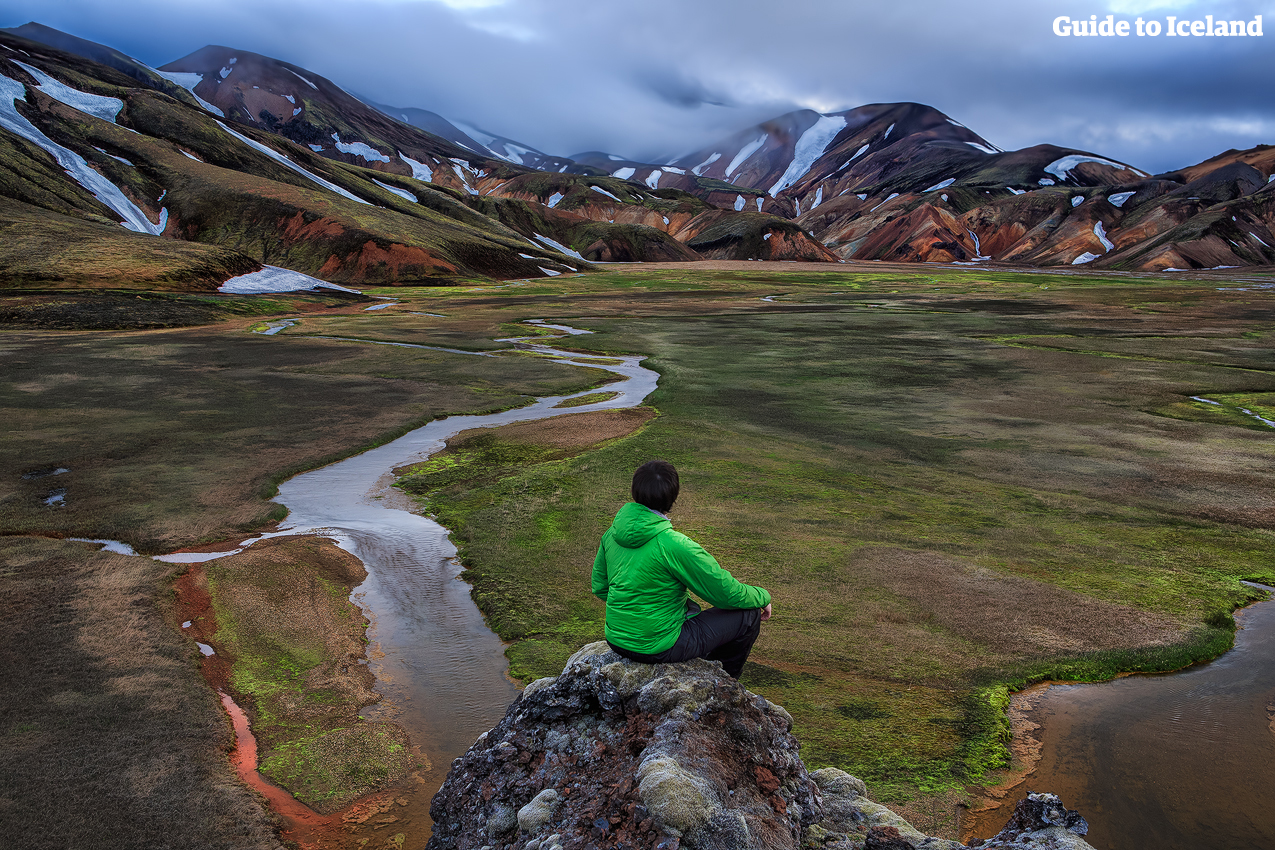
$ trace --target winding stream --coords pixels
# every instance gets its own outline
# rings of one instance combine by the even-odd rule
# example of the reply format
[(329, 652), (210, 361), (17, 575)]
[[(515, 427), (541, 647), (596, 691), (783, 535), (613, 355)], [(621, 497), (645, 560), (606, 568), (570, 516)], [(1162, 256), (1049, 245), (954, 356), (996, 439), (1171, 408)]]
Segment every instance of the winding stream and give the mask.
[(1235, 648), (1211, 662), (1171, 674), (1129, 676), (1101, 684), (1055, 685), (1037, 696), (1029, 716), (1039, 725), (1040, 761), (1030, 776), (994, 809), (969, 814), (963, 826), (965, 837), (990, 837), (1005, 823), (1014, 804), (1030, 790), (1057, 792), (1067, 806), (1079, 810), (1091, 824), (1087, 839), (1095, 848), (1155, 848), (1159, 850), (1268, 850), (1275, 847), (1275, 649), (1275, 602), (1266, 600), (1238, 612)]
[(566, 410), (553, 408), (559, 402), (597, 390), (540, 399), (526, 407), (489, 415), (448, 417), (434, 421), (390, 443), (326, 467), (298, 475), (282, 484), (274, 500), (289, 508), (289, 516), (272, 536), (316, 533), (329, 536), (364, 562), (369, 575), (354, 596), (372, 622), (370, 662), (383, 700), (363, 713), (370, 718), (391, 719), (403, 725), (434, 764), (439, 782), (448, 764), (501, 718), (518, 691), (508, 676), (503, 644), (487, 626), (470, 597), (468, 584), (458, 579), (461, 568), (446, 529), (430, 519), (405, 509), (407, 500), (393, 488), (393, 469), (423, 460), (460, 431), (576, 413), (637, 406), (656, 386), (658, 374), (641, 366), (639, 357), (618, 357), (605, 361), (518, 340), (519, 347), (552, 357), (556, 361), (600, 368), (623, 375), (623, 381), (605, 386), (616, 397)]

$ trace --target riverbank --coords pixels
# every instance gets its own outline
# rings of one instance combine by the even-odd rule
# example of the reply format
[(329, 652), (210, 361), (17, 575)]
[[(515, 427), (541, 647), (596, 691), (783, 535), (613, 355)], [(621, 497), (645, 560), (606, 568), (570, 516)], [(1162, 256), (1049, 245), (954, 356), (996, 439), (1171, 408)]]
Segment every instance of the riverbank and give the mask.
[[(1269, 735), (1268, 698), (1275, 685), (1269, 662), (1275, 643), (1275, 604), (1268, 597), (1235, 613), (1238, 627), (1234, 649), (1209, 662), (1163, 675), (1128, 675), (1103, 684), (1053, 682), (1034, 686), (1013, 697), (1010, 714), (1016, 728), (1014, 746), (1016, 770), (983, 794), (982, 805), (972, 809), (963, 827), (963, 838), (987, 837), (1029, 787), (1055, 787), (1086, 808), (1095, 847), (1152, 845), (1170, 850), (1223, 850), (1243, 846), (1264, 846), (1275, 839), (1275, 821), (1266, 802), (1275, 791), (1275, 739)], [(1230, 778), (1241, 775), (1244, 780), (1237, 786)]]

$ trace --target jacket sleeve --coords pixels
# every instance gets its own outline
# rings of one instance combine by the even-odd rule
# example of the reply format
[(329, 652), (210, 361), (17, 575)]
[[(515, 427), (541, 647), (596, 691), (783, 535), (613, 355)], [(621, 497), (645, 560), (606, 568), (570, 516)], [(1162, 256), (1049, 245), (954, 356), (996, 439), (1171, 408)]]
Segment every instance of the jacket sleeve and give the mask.
[(688, 537), (677, 532), (665, 532), (662, 542), (669, 556), (667, 561), (678, 579), (687, 587), (714, 606), (725, 609), (738, 609), (761, 608), (771, 602), (771, 595), (763, 588), (741, 583), (728, 571), (721, 567), (715, 559), (697, 543)]
[(605, 553), (605, 547), (604, 542), (599, 545), (593, 566), (591, 583), (592, 587), (592, 593), (606, 603), (608, 593), (609, 583)]

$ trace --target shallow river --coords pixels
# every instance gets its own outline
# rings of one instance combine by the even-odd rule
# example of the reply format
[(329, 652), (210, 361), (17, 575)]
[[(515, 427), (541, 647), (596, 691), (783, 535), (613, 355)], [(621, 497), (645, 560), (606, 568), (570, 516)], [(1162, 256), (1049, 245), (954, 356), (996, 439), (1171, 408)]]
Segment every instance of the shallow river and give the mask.
[(457, 578), (461, 568), (446, 530), (431, 519), (394, 506), (405, 504), (402, 494), (392, 489), (393, 469), (422, 460), (443, 447), (445, 440), (461, 431), (567, 414), (636, 406), (655, 388), (658, 374), (639, 365), (640, 358), (615, 358), (619, 365), (602, 365), (595, 359), (533, 344), (521, 347), (557, 356), (564, 363), (577, 357), (589, 360), (588, 365), (622, 374), (626, 380), (604, 387), (620, 395), (608, 401), (566, 409), (553, 408), (568, 396), (546, 397), (527, 407), (484, 416), (456, 416), (437, 420), (377, 449), (295, 477), (282, 484), (275, 500), (288, 507), (289, 516), (273, 536), (318, 533), (330, 536), (365, 563), (369, 576), (354, 596), (371, 620), (371, 664), (383, 701), (363, 713), (370, 718), (393, 719), (403, 725), (434, 764), (438, 782), (452, 759), (463, 753), (479, 735), (499, 721), (518, 690), (508, 677), (503, 643), (489, 629), (469, 596), (470, 586)]
[(1268, 600), (1237, 613), (1236, 648), (1212, 662), (1174, 674), (1132, 676), (1101, 684), (1053, 686), (1037, 700), (1032, 719), (1040, 724), (1041, 758), (1033, 774), (995, 811), (975, 815), (972, 834), (986, 838), (1003, 826), (1015, 802), (1029, 790), (1056, 792), (1068, 807), (1079, 810), (1091, 824), (1087, 840), (1099, 850), (1141, 848), (1170, 850), (1270, 850), (1275, 847), (1275, 603)]

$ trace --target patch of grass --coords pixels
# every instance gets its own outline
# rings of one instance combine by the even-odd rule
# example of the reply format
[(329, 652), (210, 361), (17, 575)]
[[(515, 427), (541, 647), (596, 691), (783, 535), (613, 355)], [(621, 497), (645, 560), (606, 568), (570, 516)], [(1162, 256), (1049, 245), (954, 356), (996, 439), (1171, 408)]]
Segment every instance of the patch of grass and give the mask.
[(267, 541), (233, 556), (209, 562), (205, 575), (217, 629), (208, 639), (231, 664), (229, 683), (249, 714), (262, 753), (259, 769), (262, 774), (321, 812), (335, 811), (363, 795), (405, 776), (409, 761), (406, 732), (390, 723), (364, 724), (357, 711), (377, 700), (367, 668), (363, 665), (366, 622), (348, 594), (367, 575), (357, 558), (316, 537)]
[(619, 395), (617, 392), (596, 392), (568, 399), (554, 406), (557, 408), (569, 408), (583, 406), (607, 401)]
[(8, 847), (171, 847), (186, 850), (278, 847), (274, 823), (229, 768), (226, 757), (234, 738), (214, 692), (203, 681), (192, 658), (198, 651), (164, 618), (156, 599), (170, 564), (96, 551), (90, 545), (40, 538), (0, 537), (0, 675), (5, 683), (0, 700), (0, 799), (0, 830)]

